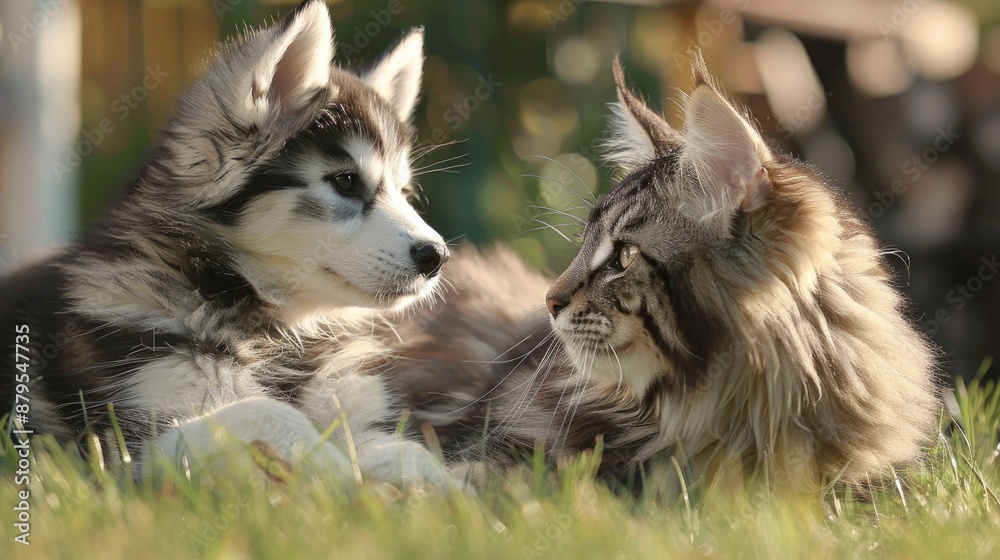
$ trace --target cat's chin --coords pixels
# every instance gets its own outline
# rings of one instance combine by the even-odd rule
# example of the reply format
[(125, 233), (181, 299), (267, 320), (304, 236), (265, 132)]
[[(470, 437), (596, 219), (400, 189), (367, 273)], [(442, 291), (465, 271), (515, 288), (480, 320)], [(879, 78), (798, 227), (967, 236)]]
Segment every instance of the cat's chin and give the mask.
[(643, 344), (637, 344), (633, 341), (625, 341), (617, 345), (605, 344), (602, 350), (586, 352), (574, 346), (571, 352), (571, 356), (578, 375), (583, 375), (595, 381), (611, 386), (616, 390), (626, 390), (634, 396), (642, 396), (652, 383), (657, 372), (663, 371), (663, 367), (657, 355), (648, 351)]
[(626, 341), (626, 342), (616, 345), (609, 344), (604, 353), (620, 356), (624, 355), (630, 352), (635, 346), (634, 341)]

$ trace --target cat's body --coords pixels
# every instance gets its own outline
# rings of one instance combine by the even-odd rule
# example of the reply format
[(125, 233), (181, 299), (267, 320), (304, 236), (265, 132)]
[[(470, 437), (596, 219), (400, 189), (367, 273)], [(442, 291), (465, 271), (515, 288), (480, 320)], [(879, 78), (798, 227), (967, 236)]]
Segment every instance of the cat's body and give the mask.
[[(763, 473), (773, 487), (809, 492), (832, 480), (856, 484), (920, 457), (922, 446), (931, 443), (939, 412), (932, 347), (904, 316), (902, 301), (870, 229), (814, 169), (790, 157), (774, 154), (750, 125), (719, 92), (700, 60), (695, 65), (696, 88), (687, 105), (685, 131), (676, 131), (626, 89), (620, 68), (615, 67), (619, 93), (610, 160), (628, 171), (623, 181), (590, 212), (579, 254), (547, 293), (553, 331), (527, 310), (543, 281), (516, 263), (498, 267), (496, 257), (479, 262), (476, 272), (464, 272), (458, 261), (450, 267), (459, 288), (465, 283), (488, 285), (482, 296), (457, 295), (439, 314), (418, 348), (403, 347), (395, 379), (411, 379), (410, 404), (419, 420), (431, 422), (452, 454), (503, 463), (540, 443), (554, 457), (576, 452), (603, 438), (606, 468), (622, 474), (659, 452), (674, 453), (694, 475), (732, 481), (749, 472)], [(514, 328), (510, 309), (531, 320)], [(497, 285), (488, 278), (501, 273), (508, 277)], [(526, 284), (524, 300), (511, 287)], [(488, 355), (510, 349), (491, 361)]]

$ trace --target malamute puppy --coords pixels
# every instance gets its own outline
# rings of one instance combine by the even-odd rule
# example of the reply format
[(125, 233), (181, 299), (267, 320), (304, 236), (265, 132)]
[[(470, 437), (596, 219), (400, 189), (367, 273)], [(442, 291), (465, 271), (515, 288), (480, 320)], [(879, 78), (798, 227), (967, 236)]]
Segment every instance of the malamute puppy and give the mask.
[[(106, 432), (111, 404), (133, 458), (154, 438), (169, 456), (200, 457), (214, 451), (213, 431), (223, 429), (244, 443), (263, 442), (289, 458), (311, 452), (322, 461), (349, 474), (353, 469), (342, 447), (322, 442), (314, 424), (324, 428), (345, 415), (358, 453), (360, 468), (388, 478), (399, 477), (401, 456), (415, 477), (438, 473), (437, 465), (423, 448), (392, 436), (399, 414), (371, 360), (364, 375), (356, 372), (368, 354), (363, 341), (345, 350), (342, 334), (347, 326), (380, 321), (379, 310), (396, 310), (432, 296), (449, 253), (441, 237), (418, 216), (409, 200), (414, 188), (410, 165), (414, 130), (410, 123), (422, 76), (423, 30), (411, 30), (373, 66), (358, 73), (333, 65), (334, 44), (328, 11), (321, 0), (307, 0), (280, 23), (223, 47), (206, 75), (183, 96), (155, 154), (122, 200), (93, 231), (50, 259), (15, 273), (0, 283), (1, 369), (25, 375), (3, 375), (0, 384), (4, 411), (11, 411), (27, 427), (73, 443), (87, 431)], [(15, 389), (21, 383), (30, 390), (16, 404)]]

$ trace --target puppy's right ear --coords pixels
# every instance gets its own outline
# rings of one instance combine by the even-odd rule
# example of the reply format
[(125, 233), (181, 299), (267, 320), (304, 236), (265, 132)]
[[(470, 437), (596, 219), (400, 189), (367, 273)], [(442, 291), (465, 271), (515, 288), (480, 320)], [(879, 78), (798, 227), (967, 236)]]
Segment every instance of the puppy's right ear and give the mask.
[(164, 140), (164, 150), (176, 172), (171, 176), (172, 181), (191, 187), (191, 195), (199, 206), (210, 206), (224, 200), (245, 176), (239, 170), (283, 146), (285, 141), (306, 128), (333, 94), (331, 89), (332, 61), (334, 51), (333, 34), (328, 11), (323, 0), (306, 0), (281, 21), (259, 31), (246, 33), (242, 37), (223, 46), (206, 74), (179, 100), (177, 113)]
[(285, 121), (284, 128), (290, 124), (301, 125), (311, 117), (318, 93), (329, 85), (334, 51), (333, 34), (328, 10), (323, 0), (305, 0), (279, 23), (226, 46), (203, 81), (203, 85), (210, 89), (211, 101), (222, 111), (223, 115), (241, 127), (255, 126), (260, 129), (273, 128), (275, 119)]
[(272, 107), (285, 112), (294, 112), (309, 104), (317, 89), (328, 87), (330, 81), (332, 60), (334, 55), (333, 36), (329, 13), (324, 0), (305, 0), (275, 28), (272, 42), (258, 67), (257, 84), (267, 84), (263, 91), (258, 90), (256, 94), (265, 96)]

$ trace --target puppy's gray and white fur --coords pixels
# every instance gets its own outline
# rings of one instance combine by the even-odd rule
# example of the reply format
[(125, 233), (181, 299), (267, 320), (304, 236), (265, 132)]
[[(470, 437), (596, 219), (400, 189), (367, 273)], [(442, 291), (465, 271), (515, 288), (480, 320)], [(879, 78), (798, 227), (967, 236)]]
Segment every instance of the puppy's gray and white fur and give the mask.
[[(411, 30), (372, 67), (356, 72), (333, 65), (334, 45), (329, 13), (321, 0), (307, 0), (281, 22), (222, 47), (206, 75), (181, 98), (154, 156), (121, 200), (93, 230), (55, 256), (1, 280), (0, 316), (6, 335), (1, 342), (3, 371), (13, 371), (15, 324), (30, 327), (30, 427), (70, 443), (90, 429), (101, 435), (109, 424), (108, 405), (112, 404), (134, 458), (152, 440), (171, 458), (201, 458), (218, 451), (220, 429), (244, 445), (260, 440), (291, 460), (309, 452), (322, 463), (350, 476), (353, 469), (342, 445), (320, 442), (319, 431), (346, 414), (362, 470), (382, 478), (437, 476), (440, 468), (425, 448), (392, 435), (399, 416), (398, 399), (388, 390), (367, 339), (345, 340), (348, 330), (364, 333), (384, 315), (430, 299), (438, 286), (438, 272), (449, 254), (441, 237), (418, 216), (409, 200), (414, 188), (410, 164), (414, 130), (409, 122), (421, 88), (423, 29)], [(13, 374), (0, 380), (5, 411), (13, 409)]]

